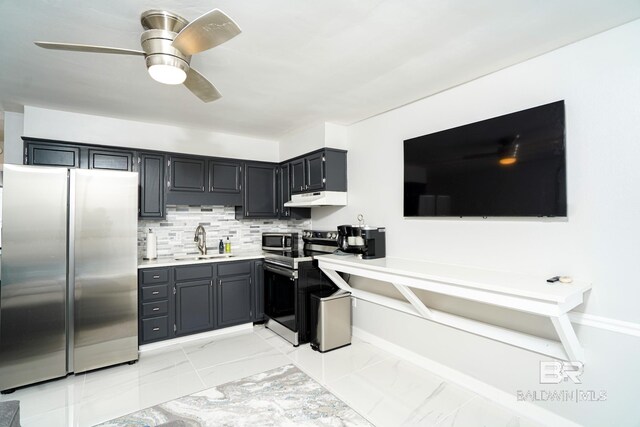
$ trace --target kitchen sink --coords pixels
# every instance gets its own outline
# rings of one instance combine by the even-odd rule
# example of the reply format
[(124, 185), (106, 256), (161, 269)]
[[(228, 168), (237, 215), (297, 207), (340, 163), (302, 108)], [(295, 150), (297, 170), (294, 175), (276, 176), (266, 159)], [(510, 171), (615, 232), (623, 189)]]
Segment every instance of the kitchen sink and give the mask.
[(182, 256), (174, 258), (176, 260), (202, 260), (220, 258), (230, 258), (235, 256), (232, 254), (208, 254), (206, 255), (190, 255)]

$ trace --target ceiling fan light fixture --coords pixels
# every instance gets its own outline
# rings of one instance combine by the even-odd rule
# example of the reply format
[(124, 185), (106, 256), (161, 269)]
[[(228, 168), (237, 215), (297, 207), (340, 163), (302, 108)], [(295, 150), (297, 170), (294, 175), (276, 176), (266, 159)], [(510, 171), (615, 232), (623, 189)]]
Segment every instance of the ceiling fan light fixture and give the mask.
[(153, 65), (148, 68), (149, 73), (152, 78), (157, 81), (164, 84), (173, 85), (182, 84), (186, 79), (186, 73), (181, 69), (171, 65)]
[(168, 55), (149, 55), (146, 60), (149, 74), (153, 79), (163, 84), (174, 85), (182, 84), (186, 79), (189, 66), (186, 62), (178, 58)]

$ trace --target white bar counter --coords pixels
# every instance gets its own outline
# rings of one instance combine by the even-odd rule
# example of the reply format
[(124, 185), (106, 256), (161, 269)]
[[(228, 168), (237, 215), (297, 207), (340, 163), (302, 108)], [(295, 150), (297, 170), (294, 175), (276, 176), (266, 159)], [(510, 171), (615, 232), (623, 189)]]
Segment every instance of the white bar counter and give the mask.
[[(546, 282), (547, 277), (542, 277), (459, 266), (395, 258), (364, 260), (352, 255), (331, 255), (316, 256), (319, 266), (337, 286), (352, 293), (354, 297), (380, 304), (450, 326), (560, 359), (584, 362), (584, 353), (566, 313), (582, 303), (584, 294), (591, 288), (591, 284), (576, 282), (569, 284)], [(558, 334), (560, 342), (550, 340), (497, 326), (430, 309), (415, 295), (411, 288), (419, 289), (530, 313), (550, 318)], [(355, 275), (390, 283), (405, 297), (408, 302), (353, 288), (341, 278), (338, 272)]]

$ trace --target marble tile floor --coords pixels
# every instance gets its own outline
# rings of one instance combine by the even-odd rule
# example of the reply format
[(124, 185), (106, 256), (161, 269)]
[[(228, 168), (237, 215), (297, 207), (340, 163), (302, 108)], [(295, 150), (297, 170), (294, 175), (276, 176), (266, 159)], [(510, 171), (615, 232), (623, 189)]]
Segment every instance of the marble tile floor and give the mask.
[(256, 325), (252, 331), (191, 341), (141, 353), (140, 361), (133, 365), (121, 365), (24, 388), (8, 395), (1, 395), (0, 400), (20, 400), (22, 426), (90, 426), (171, 400), (292, 363), (376, 426), (490, 426), (531, 427), (537, 424), (505, 409), (464, 388), (445, 381), (436, 375), (354, 337), (351, 346), (324, 354), (313, 351), (308, 344), (295, 348), (271, 331)]

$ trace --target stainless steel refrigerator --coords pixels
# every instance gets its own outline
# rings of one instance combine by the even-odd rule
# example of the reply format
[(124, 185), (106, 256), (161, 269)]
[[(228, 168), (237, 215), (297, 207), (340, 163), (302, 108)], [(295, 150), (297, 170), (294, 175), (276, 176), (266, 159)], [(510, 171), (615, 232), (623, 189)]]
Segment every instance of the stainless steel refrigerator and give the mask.
[(137, 174), (131, 172), (54, 168), (14, 165), (5, 165), (4, 174), (2, 241), (2, 266), (0, 288), (0, 391), (54, 378), (138, 359), (137, 296)]

